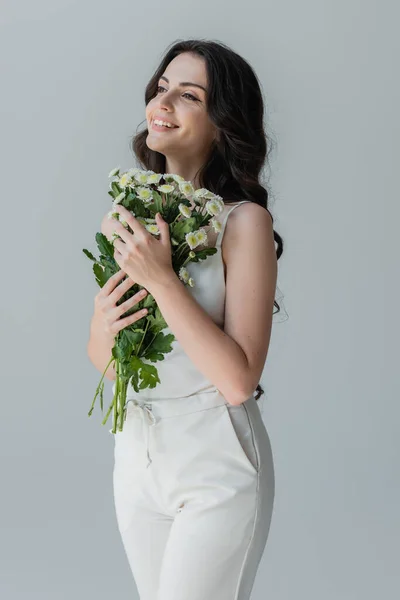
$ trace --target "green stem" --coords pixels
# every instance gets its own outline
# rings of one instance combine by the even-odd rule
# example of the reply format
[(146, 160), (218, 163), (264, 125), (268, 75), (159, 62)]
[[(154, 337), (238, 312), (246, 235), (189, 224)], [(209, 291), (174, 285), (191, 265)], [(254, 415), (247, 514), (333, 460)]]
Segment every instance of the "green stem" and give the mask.
[(112, 361), (115, 360), (113, 356), (112, 356), (110, 360), (104, 370), (102, 376), (98, 385), (96, 389), (95, 395), (93, 400), (92, 403), (91, 407), (89, 411), (88, 416), (91, 416), (92, 412), (93, 412), (96, 399), (99, 393), (99, 390), (103, 380), (105, 376), (105, 374)]
[(147, 330), (149, 326), (149, 322), (147, 319), (145, 327), (145, 331), (142, 337), (136, 350), (136, 354), (138, 358), (139, 356), (139, 354), (140, 348), (144, 340)]

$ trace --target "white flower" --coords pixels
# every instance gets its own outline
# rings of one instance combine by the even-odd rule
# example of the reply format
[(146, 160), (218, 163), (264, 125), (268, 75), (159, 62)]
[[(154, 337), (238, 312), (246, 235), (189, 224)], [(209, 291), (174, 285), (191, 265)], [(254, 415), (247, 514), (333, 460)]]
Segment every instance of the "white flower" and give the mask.
[(191, 276), (188, 281), (188, 285), (189, 283), (190, 287), (194, 287), (195, 283), (194, 284), (194, 280)]
[(179, 209), (179, 210), (184, 217), (189, 218), (191, 217), (192, 212), (188, 206), (182, 203), (180, 203), (178, 207)]
[(201, 228), (194, 233), (196, 233), (196, 237), (199, 243), (199, 245), (201, 244), (205, 244), (208, 238), (207, 239), (207, 234), (205, 230), (202, 228)]
[(186, 243), (188, 244), (191, 250), (192, 250), (202, 243), (203, 243), (204, 239), (207, 240), (207, 236), (204, 230), (205, 229), (201, 229), (196, 231), (187, 233), (185, 236)]
[(107, 215), (109, 219), (116, 218), (114, 219), (118, 218), (119, 214), (119, 213), (112, 210), (108, 212)]
[(110, 178), (114, 176), (119, 171), (120, 167), (120, 166), (117, 167), (111, 170), (108, 176)]
[(144, 187), (141, 187), (137, 189), (136, 192), (139, 198), (144, 201), (151, 200), (152, 200), (153, 196), (152, 195), (152, 190), (148, 188)]
[(147, 172), (139, 169), (137, 173), (135, 173), (134, 178), (138, 183), (142, 184), (146, 184), (147, 182), (148, 174)]
[(206, 188), (200, 188), (196, 190), (195, 189), (194, 195), (196, 199), (203, 198), (208, 198), (210, 193)]
[(147, 184), (158, 184), (161, 178), (162, 178), (162, 174), (151, 172), (147, 177)]
[(112, 189), (112, 183), (116, 181), (118, 182), (119, 180), (119, 176), (117, 175), (112, 177), (111, 176), (109, 183), (109, 188)]
[(183, 180), (183, 181), (179, 183), (179, 190), (186, 196), (190, 196), (194, 193), (194, 189), (192, 183), (189, 181), (187, 181)]
[(125, 197), (125, 192), (122, 192), (114, 199), (113, 204), (115, 205), (120, 203)]
[(205, 206), (208, 213), (214, 216), (219, 214), (222, 211), (223, 203), (221, 207), (221, 201), (217, 199), (213, 199), (208, 201), (207, 202)]
[(131, 183), (131, 178), (129, 174), (128, 173), (124, 173), (119, 179), (119, 183), (120, 187), (125, 188), (127, 185)]
[(214, 218), (213, 217), (210, 221), (210, 222), (213, 227), (215, 232), (218, 233), (222, 230), (222, 226), (221, 222)]
[(160, 233), (158, 226), (156, 224), (147, 223), (145, 226), (146, 230), (155, 235)]
[(140, 169), (136, 167), (132, 167), (134, 168), (130, 168), (127, 172), (128, 173), (130, 177), (134, 177), (136, 173), (140, 171)]
[(156, 189), (162, 193), (166, 193), (165, 194), (173, 192), (175, 189), (175, 187), (171, 185), (167, 184), (165, 184), (158, 187)]
[(189, 279), (189, 273), (186, 267), (182, 266), (179, 271), (179, 278), (185, 283), (187, 283)]
[(163, 175), (163, 178), (168, 181), (168, 180), (172, 180), (171, 179), (177, 183), (180, 183), (185, 181), (185, 179), (179, 175), (178, 174), (174, 174), (168, 173)]
[(207, 235), (206, 230), (201, 227), (201, 228), (196, 231), (197, 240), (198, 239), (200, 244), (205, 244), (208, 238), (207, 239)]

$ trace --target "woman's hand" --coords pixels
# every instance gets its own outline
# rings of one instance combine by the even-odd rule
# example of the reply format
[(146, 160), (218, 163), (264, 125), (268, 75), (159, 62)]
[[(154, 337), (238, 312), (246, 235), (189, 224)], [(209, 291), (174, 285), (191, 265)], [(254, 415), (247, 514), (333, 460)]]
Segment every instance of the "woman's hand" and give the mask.
[(118, 212), (122, 220), (126, 221), (133, 232), (132, 234), (116, 219), (111, 219), (113, 223), (115, 232), (122, 238), (114, 240), (114, 257), (117, 263), (131, 279), (151, 292), (152, 288), (167, 278), (175, 275), (172, 264), (171, 246), (168, 223), (162, 219), (161, 215), (156, 215), (156, 223), (160, 232), (160, 240), (157, 239), (143, 227), (141, 223), (124, 207), (117, 204), (112, 212)]
[(143, 289), (139, 291), (130, 298), (121, 304), (117, 305), (118, 302), (135, 282), (128, 277), (122, 281), (126, 274), (123, 270), (120, 270), (112, 276), (111, 276), (100, 290), (95, 296), (93, 320), (101, 324), (101, 329), (109, 336), (115, 337), (121, 330), (139, 320), (147, 314), (147, 309), (138, 309), (128, 316), (122, 318), (120, 317), (146, 297), (147, 291)]

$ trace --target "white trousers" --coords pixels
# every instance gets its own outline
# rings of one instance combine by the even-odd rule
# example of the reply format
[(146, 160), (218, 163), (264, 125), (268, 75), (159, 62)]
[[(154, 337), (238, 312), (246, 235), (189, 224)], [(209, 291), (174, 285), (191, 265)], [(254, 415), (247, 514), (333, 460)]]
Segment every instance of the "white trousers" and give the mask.
[(230, 406), (217, 389), (175, 399), (129, 400), (123, 431), (115, 433), (113, 485), (117, 523), (127, 557), (141, 600), (248, 600), (269, 533), (275, 492), (275, 480), (271, 445), (257, 402), (253, 396), (240, 406)]

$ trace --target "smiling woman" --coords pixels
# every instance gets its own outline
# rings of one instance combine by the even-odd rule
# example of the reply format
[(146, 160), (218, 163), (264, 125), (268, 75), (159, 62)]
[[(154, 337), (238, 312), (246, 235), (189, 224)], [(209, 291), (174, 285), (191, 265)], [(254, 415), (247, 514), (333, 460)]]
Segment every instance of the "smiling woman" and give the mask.
[[(168, 224), (159, 219), (160, 239), (152, 238), (136, 218), (120, 207), (133, 234), (119, 226), (117, 232), (121, 239), (115, 241), (116, 259), (122, 269), (153, 295), (170, 332), (176, 337), (171, 350), (157, 364), (160, 382), (156, 387), (136, 390), (128, 387), (128, 406), (123, 430), (115, 434), (114, 498), (118, 525), (125, 550), (140, 596), (149, 600), (209, 600), (248, 600), (269, 533), (275, 493), (274, 467), (269, 436), (258, 405), (259, 382), (268, 352), (277, 286), (277, 262), (283, 250), (283, 240), (273, 228), (274, 221), (268, 207), (269, 196), (259, 177), (268, 157), (268, 145), (263, 126), (264, 104), (256, 74), (245, 60), (224, 44), (202, 40), (187, 40), (171, 45), (144, 91), (147, 128), (133, 137), (132, 148), (142, 168), (161, 174), (173, 174), (224, 199), (216, 240), (211, 235), (207, 242), (218, 250), (205, 260), (186, 265), (196, 285), (187, 288), (171, 269)], [(105, 216), (101, 228), (110, 240), (117, 227)]]

